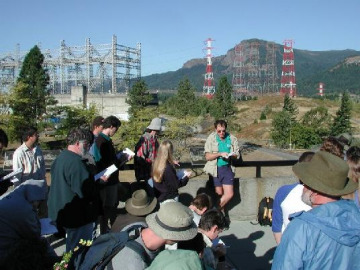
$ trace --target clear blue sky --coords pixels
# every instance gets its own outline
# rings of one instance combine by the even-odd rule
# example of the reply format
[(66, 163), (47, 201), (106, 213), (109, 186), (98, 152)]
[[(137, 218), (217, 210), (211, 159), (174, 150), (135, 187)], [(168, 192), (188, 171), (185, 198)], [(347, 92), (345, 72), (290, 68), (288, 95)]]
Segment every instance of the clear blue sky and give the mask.
[(295, 1), (273, 0), (182, 0), (178, 1), (164, 0), (71, 0), (2, 0), (0, 22), (0, 54), (13, 50), (18, 42), (21, 50), (28, 50), (40, 42), (43, 49), (56, 49), (60, 47), (60, 41), (64, 39), (67, 46), (84, 45), (87, 37), (94, 44), (111, 43), (112, 35), (116, 34), (119, 44), (136, 48), (137, 41), (142, 43), (142, 75), (178, 70), (188, 59), (205, 57), (204, 42), (209, 36), (215, 40), (213, 44), (215, 56), (222, 55), (244, 39), (257, 38), (282, 44), (284, 39), (291, 39), (295, 41), (293, 48), (311, 50), (334, 50), (351, 49), (360, 50), (360, 0), (299, 0)]

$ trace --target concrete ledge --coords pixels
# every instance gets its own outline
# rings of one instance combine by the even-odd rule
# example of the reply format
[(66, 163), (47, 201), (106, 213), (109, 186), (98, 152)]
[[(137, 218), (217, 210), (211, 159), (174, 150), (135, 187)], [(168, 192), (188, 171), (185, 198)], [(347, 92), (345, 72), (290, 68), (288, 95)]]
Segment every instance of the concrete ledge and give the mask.
[[(257, 218), (258, 206), (261, 199), (266, 196), (274, 197), (278, 188), (284, 185), (296, 183), (299, 180), (295, 177), (288, 176), (286, 177), (252, 178), (240, 179), (235, 177), (234, 188), (234, 197), (229, 203), (228, 207), (230, 218), (241, 221), (244, 220), (253, 220)], [(195, 180), (190, 180), (187, 185), (179, 190), (180, 193), (179, 200), (186, 205), (189, 205), (191, 201), (198, 193), (205, 192), (212, 196), (214, 202), (216, 198), (212, 182), (207, 179), (197, 179)]]

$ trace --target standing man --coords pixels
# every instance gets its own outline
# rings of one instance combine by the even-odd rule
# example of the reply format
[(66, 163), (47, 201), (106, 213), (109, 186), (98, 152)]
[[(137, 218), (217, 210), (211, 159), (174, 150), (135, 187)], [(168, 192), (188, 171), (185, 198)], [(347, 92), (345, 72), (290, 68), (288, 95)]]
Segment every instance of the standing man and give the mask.
[(4, 130), (2, 129), (0, 129), (0, 152), (4, 147), (5, 149), (8, 145), (8, 137)]
[[(226, 131), (227, 127), (227, 123), (223, 120), (216, 120), (214, 124), (215, 130), (214, 132), (210, 134), (205, 143), (205, 156), (207, 163), (205, 164), (204, 171), (210, 175), (213, 179), (215, 191), (220, 198), (219, 205), (220, 210), (225, 214), (225, 205), (230, 201), (234, 194), (233, 187), (234, 174), (235, 168), (231, 166), (231, 160), (239, 157), (239, 147), (237, 138)], [(226, 216), (227, 222), (228, 224), (229, 222), (228, 216)]]
[[(92, 132), (94, 136), (94, 142), (95, 142), (96, 139), (102, 131), (103, 130), (103, 126), (104, 118), (101, 116), (97, 116), (93, 119), (92, 126)], [(95, 144), (96, 143), (93, 143), (90, 148), (89, 153), (93, 156), (94, 156), (94, 152)]]
[(41, 150), (38, 144), (38, 140), (39, 136), (36, 127), (26, 127), (23, 132), (22, 137), (22, 145), (16, 149), (13, 155), (13, 170), (15, 171), (21, 168), (22, 172), (19, 184), (29, 179), (40, 180), (46, 180), (45, 177), (46, 170), (45, 169), (45, 163), (43, 155)]
[(139, 182), (143, 180), (147, 181), (151, 176), (151, 172), (152, 164), (156, 158), (157, 152), (159, 145), (157, 137), (159, 133), (163, 128), (161, 124), (161, 118), (154, 118), (146, 129), (144, 134), (141, 137), (135, 147), (134, 167), (136, 180)]
[(353, 200), (346, 200), (339, 198), (343, 195), (349, 194), (357, 190), (358, 184), (348, 178), (349, 167), (344, 160), (334, 155), (324, 151), (318, 151), (309, 162), (298, 163), (293, 166), (293, 172), (304, 184), (302, 200), (307, 204), (314, 208), (307, 212), (299, 212), (290, 216), (292, 220), (285, 230), (280, 243), (276, 250), (271, 269), (360, 269), (360, 213)]
[(57, 226), (65, 228), (66, 234), (66, 252), (74, 249), (81, 239), (88, 240), (92, 240), (92, 236), (95, 222), (102, 207), (97, 203), (99, 189), (98, 184), (89, 173), (83, 160), (83, 158), (88, 151), (93, 139), (92, 133), (88, 130), (76, 128), (70, 131), (67, 137), (67, 149), (63, 150), (53, 163), (51, 169), (51, 184), (48, 201), (49, 217), (56, 222)]
[[(117, 158), (115, 149), (111, 138), (117, 131), (121, 125), (121, 121), (117, 117), (113, 116), (108, 116), (110, 117), (105, 118), (103, 124), (103, 129), (95, 141), (94, 157), (97, 167), (98, 172), (102, 171), (114, 164), (115, 166), (119, 165), (119, 161)], [(105, 187), (100, 191), (100, 194), (103, 206), (103, 214), (100, 219), (100, 230), (101, 234), (107, 233), (110, 229), (108, 224), (110, 220), (110, 227), (115, 222), (116, 216), (116, 211), (118, 203), (118, 188), (117, 188), (119, 181), (119, 171), (117, 170), (110, 175), (107, 182)]]
[[(4, 130), (2, 129), (0, 129), (0, 151), (1, 151), (8, 146), (8, 137)], [(14, 184), (9, 180), (11, 179), (7, 179), (7, 180), (0, 181), (0, 196), (6, 192), (7, 192), (8, 188)], [(2, 170), (1, 172), (1, 177), (5, 176), (4, 175), (4, 173)]]

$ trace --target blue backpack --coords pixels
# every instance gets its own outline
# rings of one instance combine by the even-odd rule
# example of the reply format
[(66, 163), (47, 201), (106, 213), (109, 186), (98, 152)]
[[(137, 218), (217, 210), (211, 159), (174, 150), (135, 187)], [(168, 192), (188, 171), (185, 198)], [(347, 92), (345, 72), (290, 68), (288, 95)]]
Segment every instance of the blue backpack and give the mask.
[(69, 270), (73, 269), (78, 270), (88, 270), (93, 269), (100, 270), (104, 269), (111, 262), (112, 258), (126, 246), (139, 254), (144, 262), (149, 266), (151, 261), (143, 246), (134, 240), (140, 236), (141, 229), (146, 228), (145, 223), (135, 223), (120, 232), (108, 233), (100, 236), (94, 240), (91, 246), (82, 246), (74, 252), (69, 264)]

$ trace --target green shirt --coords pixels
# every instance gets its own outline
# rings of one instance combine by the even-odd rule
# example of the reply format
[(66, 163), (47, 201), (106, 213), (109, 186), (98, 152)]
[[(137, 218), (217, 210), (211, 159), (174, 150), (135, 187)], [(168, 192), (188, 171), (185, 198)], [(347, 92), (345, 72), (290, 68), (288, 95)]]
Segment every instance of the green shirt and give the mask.
[[(223, 152), (230, 153), (231, 149), (231, 142), (230, 137), (228, 133), (227, 134), (226, 132), (225, 137), (222, 141), (218, 135), (216, 135), (216, 139), (218, 143), (218, 150), (219, 152)], [(229, 164), (228, 160), (226, 160), (220, 157), (220, 158), (217, 159), (217, 165), (218, 167), (225, 166), (229, 165)]]

